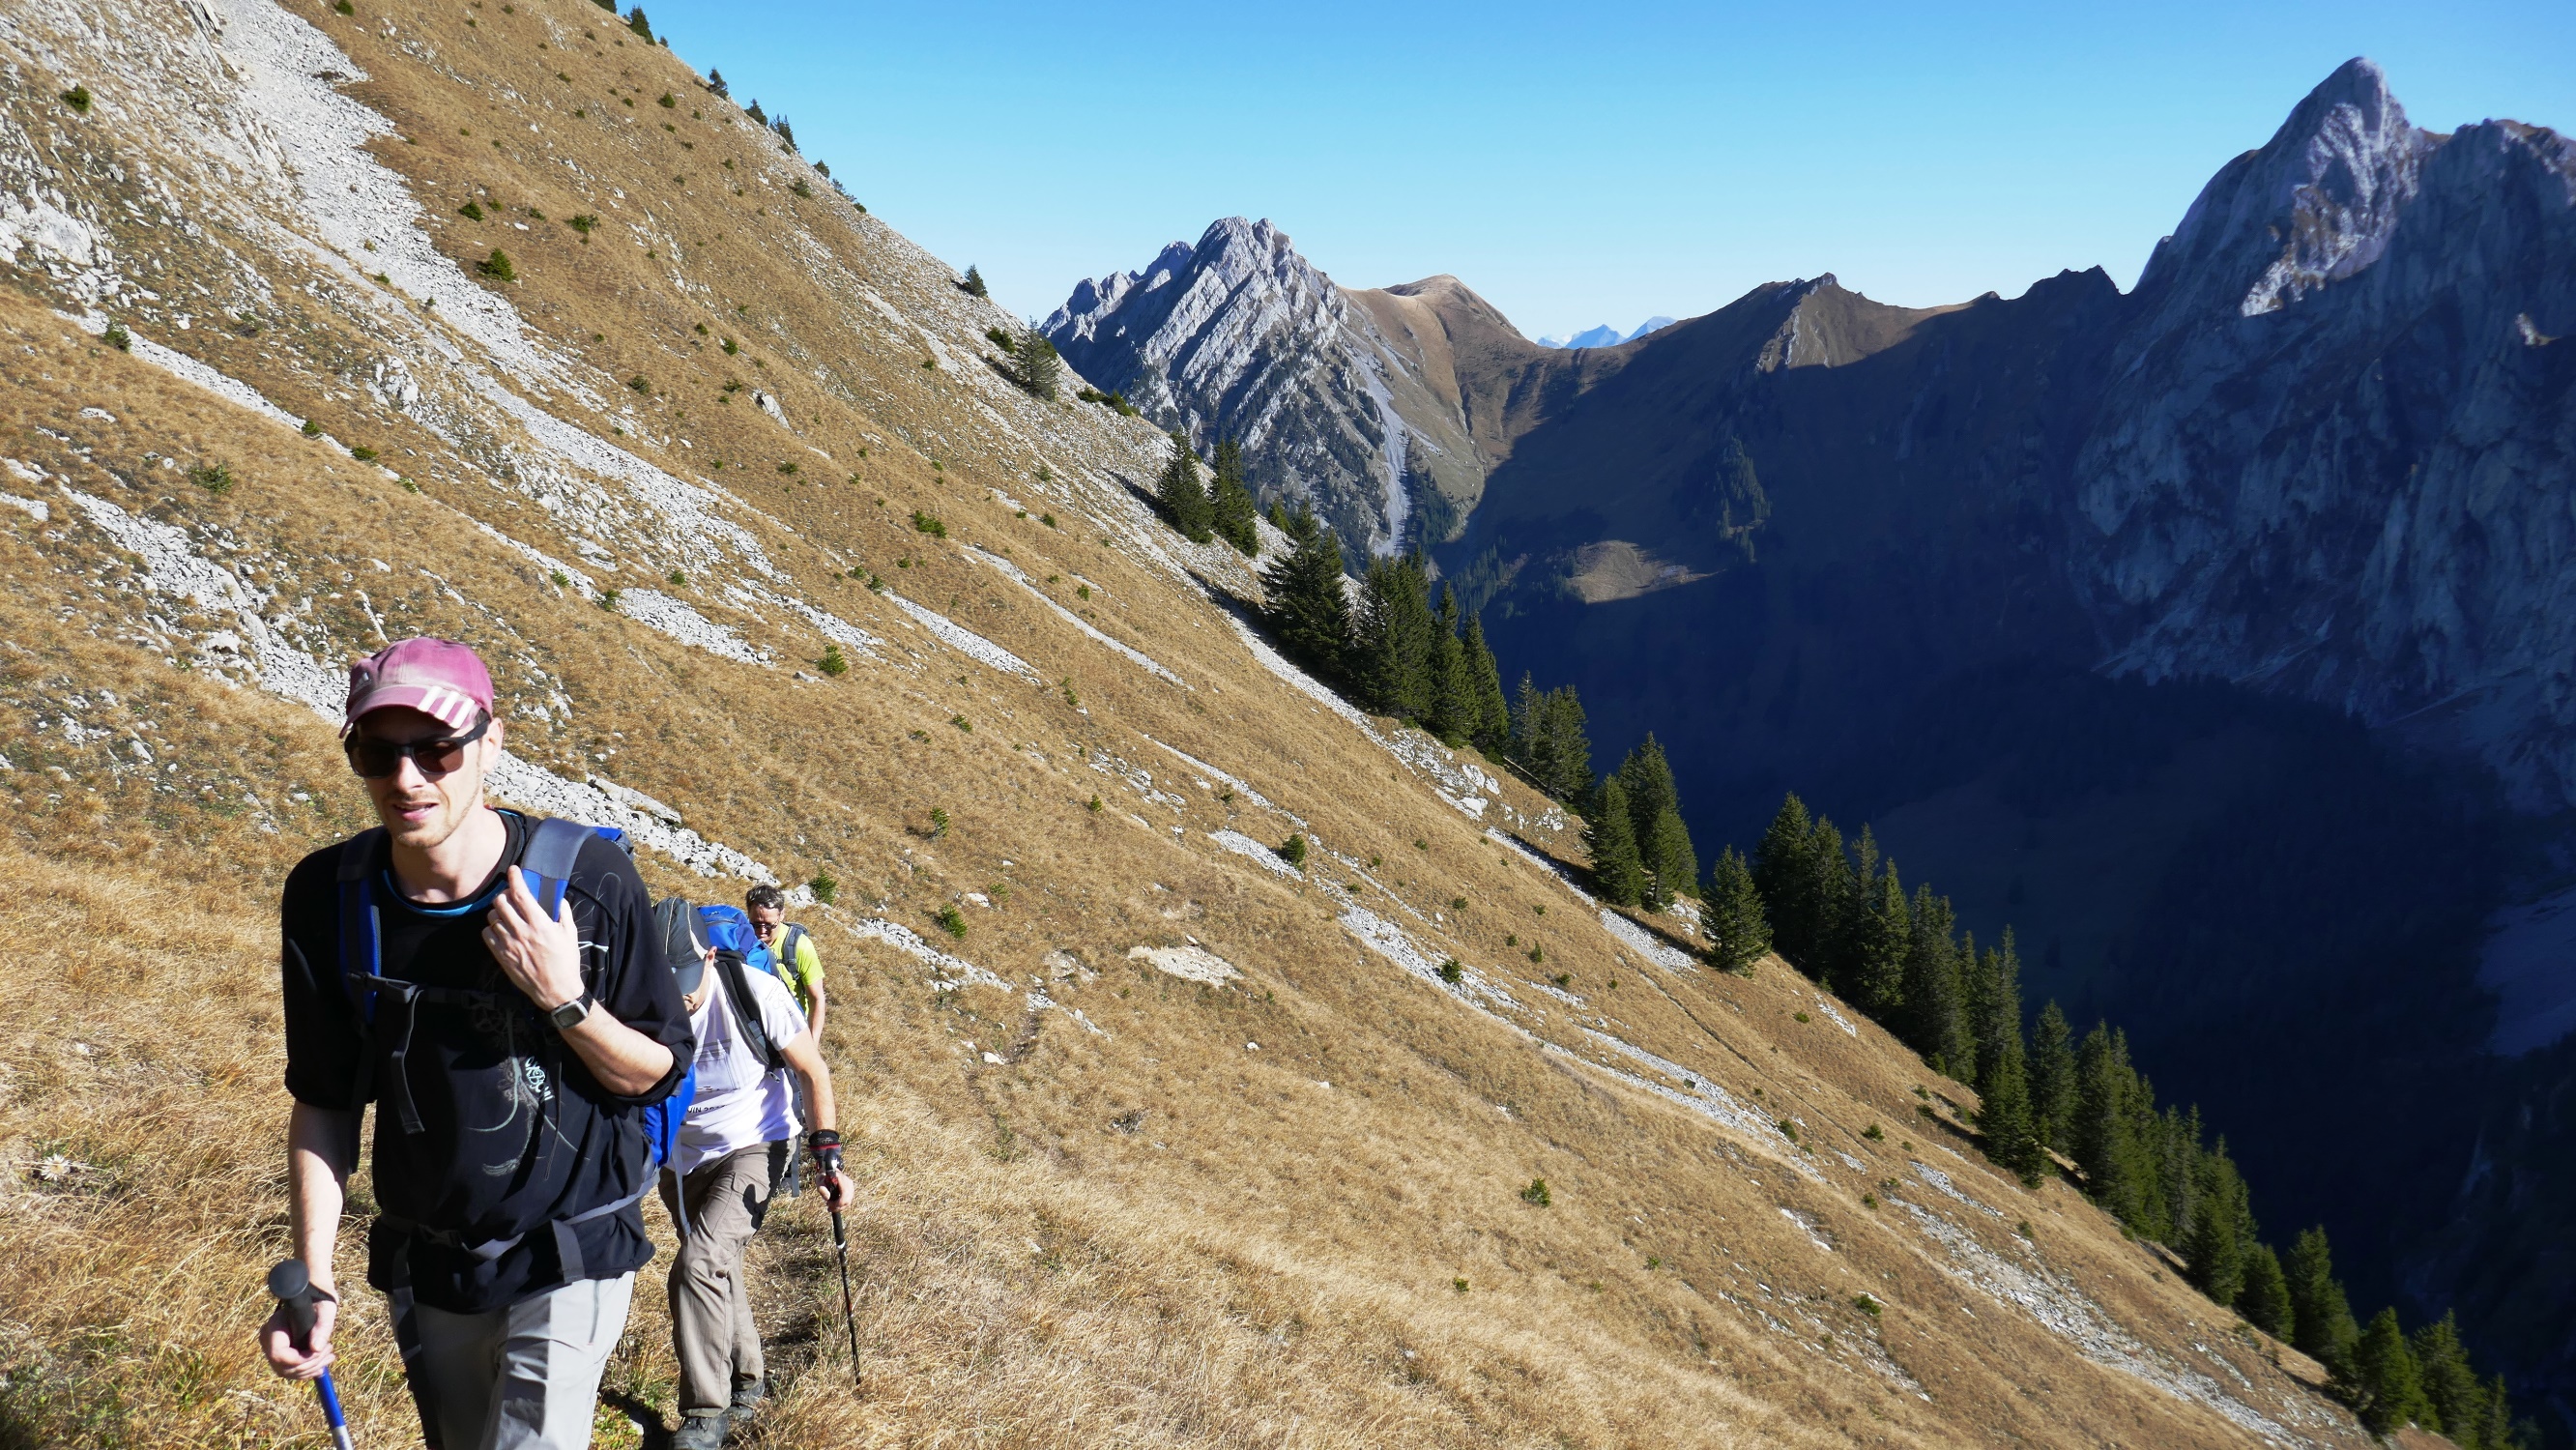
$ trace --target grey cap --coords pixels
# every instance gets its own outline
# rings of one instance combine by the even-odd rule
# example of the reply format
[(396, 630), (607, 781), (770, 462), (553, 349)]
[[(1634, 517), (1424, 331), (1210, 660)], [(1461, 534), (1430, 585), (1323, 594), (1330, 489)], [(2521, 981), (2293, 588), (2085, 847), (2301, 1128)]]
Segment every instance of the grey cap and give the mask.
[(697, 909), (685, 898), (671, 897), (654, 906), (654, 921), (665, 964), (672, 970), (682, 996), (694, 993), (703, 981), (706, 939)]

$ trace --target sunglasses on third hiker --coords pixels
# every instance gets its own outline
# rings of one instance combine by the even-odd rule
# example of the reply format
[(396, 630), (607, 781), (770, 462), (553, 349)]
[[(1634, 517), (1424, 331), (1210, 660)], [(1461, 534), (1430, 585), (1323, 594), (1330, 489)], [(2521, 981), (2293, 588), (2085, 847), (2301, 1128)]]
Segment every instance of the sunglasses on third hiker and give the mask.
[(485, 736), (491, 719), (486, 715), (472, 730), (459, 736), (406, 743), (389, 741), (354, 730), (344, 741), (344, 749), (353, 772), (363, 779), (382, 779), (397, 773), (405, 756), (413, 759), (424, 776), (442, 776), (461, 768), (466, 747)]

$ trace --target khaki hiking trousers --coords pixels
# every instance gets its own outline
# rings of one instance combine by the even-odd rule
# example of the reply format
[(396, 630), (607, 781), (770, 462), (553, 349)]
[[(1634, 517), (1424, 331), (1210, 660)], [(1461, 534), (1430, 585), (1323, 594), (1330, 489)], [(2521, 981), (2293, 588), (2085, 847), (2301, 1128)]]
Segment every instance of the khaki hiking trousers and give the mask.
[[(764, 1385), (765, 1358), (749, 1300), (743, 1260), (792, 1155), (794, 1144), (783, 1141), (743, 1149), (700, 1165), (679, 1187), (685, 1193), (689, 1228), (671, 1270), (668, 1287), (675, 1351), (680, 1369), (679, 1407), (683, 1415), (722, 1411), (731, 1404), (736, 1389)], [(666, 1175), (661, 1189), (666, 1208), (672, 1204), (675, 1179)]]

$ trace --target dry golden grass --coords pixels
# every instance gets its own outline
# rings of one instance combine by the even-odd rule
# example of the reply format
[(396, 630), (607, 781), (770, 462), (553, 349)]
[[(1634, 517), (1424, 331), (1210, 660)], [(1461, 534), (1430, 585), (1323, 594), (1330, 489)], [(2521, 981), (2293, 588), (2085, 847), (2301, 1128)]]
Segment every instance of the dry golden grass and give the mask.
[[(978, 327), (939, 266), (827, 193), (795, 197), (771, 142), (694, 91), (680, 65), (574, 0), (346, 19), (298, 2), (371, 78), (347, 89), (397, 128), (371, 148), (421, 199), (435, 245), (459, 261), (508, 245), (523, 280), (496, 288), (575, 379), (633, 411), (594, 413), (560, 385), (539, 406), (672, 472), (723, 487), (711, 509), (776, 563), (771, 576), (670, 533), (624, 486), (585, 475), (565, 509), (523, 484), (552, 458), (439, 359), (461, 335), (293, 252), (222, 206), (195, 232), (143, 218), (115, 224), (167, 296), (207, 289), (192, 331), (135, 313), (136, 332), (199, 357), (408, 476), (420, 491), (78, 333), (60, 280), (21, 270), (0, 293), (0, 452), (49, 476), (0, 478), (51, 518), (0, 506), (0, 925), (43, 950), (0, 1015), (0, 1444), (313, 1444), (319, 1417), (254, 1360), (259, 1274), (283, 1246), (273, 893), (294, 858), (366, 822), (322, 720), (205, 647), (240, 617), (156, 592), (66, 490), (166, 523), (262, 595), (258, 612), (324, 665), (411, 631), (468, 639), (496, 663), (514, 752), (573, 781), (600, 771), (795, 881), (831, 874), (838, 904), (806, 909), (832, 977), (832, 1055), (864, 1189), (853, 1221), (865, 1382), (851, 1389), (827, 1234), (810, 1199), (781, 1210), (757, 1251), (782, 1388), (764, 1445), (1321, 1445), (2218, 1444), (2251, 1438), (2204, 1404), (2105, 1361), (2198, 1376), (2322, 1444), (2359, 1435), (2063, 1184), (2028, 1193), (1982, 1166), (1958, 1112), (1974, 1102), (1873, 1026), (1835, 1027), (1811, 986), (1776, 961), (1746, 979), (1647, 967), (1561, 881), (1495, 844), (1388, 751), (1261, 668), (1203, 589), (1166, 567), (1110, 480), (1150, 469), (1158, 435), (1085, 404), (1042, 408), (961, 377)], [(33, 13), (90, 72), (120, 130), (69, 131), (32, 90), (0, 102), (112, 216), (118, 147), (188, 175), (154, 144), (150, 57), (182, 55), (173, 14), (113, 12), (81, 31), (40, 2)], [(661, 588), (775, 659), (743, 664), (594, 606), (476, 523), (631, 588)], [(624, 1446), (672, 1404), (660, 1261), (646, 1272), (600, 1438)], [(1521, 1005), (1493, 1015), (1369, 952), (1338, 920), (1351, 900), (1488, 976)], [(408, 1413), (373, 1297), (358, 1293), (343, 1365), (362, 1444), (402, 1443)], [(2118, 1343), (2086, 1349), (1995, 1294), (1990, 1263), (2012, 1264), (2095, 1309)], [(863, 579), (867, 573), (1028, 660), (1033, 681), (939, 646)], [(886, 642), (825, 680), (809, 620), (742, 586), (800, 597)], [(1300, 830), (1336, 850), (1286, 879), (1209, 841), (1229, 828), (1268, 843)], [(1173, 670), (1179, 688), (1099, 646), (968, 551), (1010, 558), (1049, 599)], [(856, 929), (879, 918), (917, 930), (1010, 985), (968, 985)], [(1127, 953), (1196, 940), (1243, 973), (1221, 987), (1170, 977)], [(1719, 1086), (1750, 1115), (1724, 1128), (1637, 1085), (1689, 1092), (1685, 1079)], [(639, 863), (658, 890), (738, 895), (649, 851)], [(366, 384), (389, 357), (415, 370), (425, 402), (400, 406)], [(220, 495), (189, 486), (183, 468), (222, 459), (237, 481)], [(1276, 810), (1183, 764), (1165, 744), (1250, 783)], [(270, 275), (253, 306), (225, 249)], [(577, 549), (606, 518), (614, 571)], [(1233, 591), (1242, 570), (1210, 555), (1193, 567)], [(1488, 818), (1544, 805), (1510, 784)], [(1608, 1037), (1672, 1061), (1679, 1076), (1618, 1054)]]

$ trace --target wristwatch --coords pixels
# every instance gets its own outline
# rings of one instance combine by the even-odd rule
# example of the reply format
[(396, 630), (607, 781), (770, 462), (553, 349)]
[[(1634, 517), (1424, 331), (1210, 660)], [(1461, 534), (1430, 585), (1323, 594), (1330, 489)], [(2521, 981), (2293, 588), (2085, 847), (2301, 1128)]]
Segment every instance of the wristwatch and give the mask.
[(596, 1005), (596, 998), (586, 989), (575, 998), (547, 1012), (548, 1019), (558, 1032), (568, 1031), (584, 1022)]

